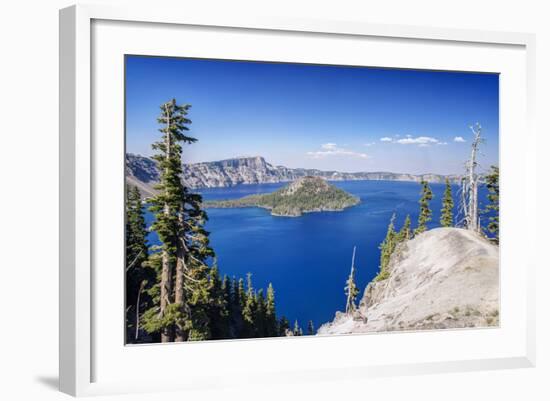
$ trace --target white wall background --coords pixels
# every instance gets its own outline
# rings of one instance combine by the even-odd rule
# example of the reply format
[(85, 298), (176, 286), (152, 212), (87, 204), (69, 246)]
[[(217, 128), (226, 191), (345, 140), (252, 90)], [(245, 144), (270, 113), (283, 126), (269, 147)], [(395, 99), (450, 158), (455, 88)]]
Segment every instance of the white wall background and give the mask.
[[(2, 213), (0, 228), (0, 398), (8, 400), (53, 400), (69, 398), (57, 392), (58, 284), (58, 225), (58, 9), (73, 4), (71, 0), (2, 1), (0, 17), (0, 206)], [(530, 32), (537, 33), (537, 99), (539, 222), (538, 233), (527, 233), (543, 249), (547, 247), (549, 219), (546, 211), (548, 163), (549, 127), (546, 117), (550, 111), (549, 77), (550, 71), (550, 15), (546, 1), (527, 0), (508, 2), (493, 0), (464, 0), (453, 2), (437, 0), (364, 1), (341, 0), (336, 1), (284, 0), (249, 1), (201, 1), (177, 0), (189, 3), (189, 10), (208, 10), (213, 13), (246, 13), (253, 9), (255, 14), (348, 20), (363, 20), (368, 22)], [(385, 399), (462, 400), (466, 399), (517, 400), (550, 400), (548, 384), (550, 377), (550, 323), (549, 300), (550, 264), (541, 254), (537, 275), (538, 368), (531, 369), (376, 379), (362, 382), (333, 382), (300, 385), (284, 388), (252, 388), (247, 392), (226, 391), (223, 395), (216, 391), (205, 394), (167, 394), (122, 396), (115, 399), (143, 400), (172, 399), (257, 399), (267, 400), (284, 399)], [(95, 3), (135, 4), (137, 0), (96, 0)], [(170, 1), (156, 0), (154, 4), (169, 5)]]

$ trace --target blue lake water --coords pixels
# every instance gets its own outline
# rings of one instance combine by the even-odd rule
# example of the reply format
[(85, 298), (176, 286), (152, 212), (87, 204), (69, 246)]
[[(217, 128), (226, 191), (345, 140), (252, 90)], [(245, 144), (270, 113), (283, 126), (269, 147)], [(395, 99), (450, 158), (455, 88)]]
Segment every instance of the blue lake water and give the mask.
[[(359, 299), (365, 287), (377, 274), (379, 267), (379, 244), (384, 238), (392, 213), (396, 213), (396, 229), (400, 228), (406, 215), (410, 214), (414, 228), (418, 217), (418, 203), (421, 188), (419, 183), (388, 181), (341, 181), (332, 184), (361, 198), (360, 204), (340, 212), (325, 212), (309, 213), (299, 217), (274, 217), (266, 210), (258, 208), (207, 209), (209, 220), (206, 227), (210, 232), (211, 244), (216, 253), (220, 272), (229, 276), (244, 277), (250, 271), (255, 288), (266, 288), (270, 281), (276, 290), (277, 314), (286, 316), (291, 322), (297, 320), (305, 330), (308, 320), (313, 320), (315, 327), (333, 319), (335, 311), (345, 308), (344, 286), (349, 273), (353, 247), (356, 246), (356, 281), (361, 291)], [(203, 189), (199, 191), (205, 200), (238, 198), (251, 194), (272, 192), (287, 183), (273, 184), (243, 185), (229, 188)], [(444, 190), (444, 184), (429, 184), (435, 196), (431, 203), (434, 219), (427, 225), (431, 228), (439, 225), (439, 211)], [(488, 192), (480, 187), (480, 199), (483, 207)], [(149, 239), (152, 244), (159, 241), (152, 233)], [(148, 224), (152, 219), (151, 213), (147, 213)], [(455, 206), (459, 202), (455, 196)]]

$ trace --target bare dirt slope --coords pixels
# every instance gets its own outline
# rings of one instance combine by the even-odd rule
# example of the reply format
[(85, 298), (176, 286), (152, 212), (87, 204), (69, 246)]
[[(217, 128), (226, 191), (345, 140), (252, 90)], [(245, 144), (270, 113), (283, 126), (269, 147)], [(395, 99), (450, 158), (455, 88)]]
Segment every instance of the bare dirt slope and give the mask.
[(426, 232), (399, 246), (393, 255), (389, 265), (390, 276), (386, 280), (369, 283), (360, 302), (359, 309), (351, 316), (337, 312), (335, 320), (320, 327), (317, 334), (339, 334), (388, 331), (495, 326), (499, 324), (499, 248), (477, 234), (463, 229), (453, 228), (438, 228)]

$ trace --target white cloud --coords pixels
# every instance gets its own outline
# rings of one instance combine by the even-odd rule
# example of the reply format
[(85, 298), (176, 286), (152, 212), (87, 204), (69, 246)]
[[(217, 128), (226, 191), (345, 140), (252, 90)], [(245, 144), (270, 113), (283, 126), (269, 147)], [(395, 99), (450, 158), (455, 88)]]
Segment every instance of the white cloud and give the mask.
[(348, 149), (338, 147), (336, 143), (328, 143), (320, 145), (322, 150), (316, 151), (311, 151), (307, 152), (307, 155), (315, 159), (319, 159), (332, 156), (345, 156), (361, 158), (365, 159), (368, 158), (368, 154), (353, 151)]
[(368, 142), (370, 143), (365, 143), (364, 146), (368, 146), (367, 147), (375, 145), (375, 142)]
[(336, 149), (337, 145), (338, 144), (332, 143), (321, 144), (321, 148), (327, 150), (331, 150)]
[[(415, 137), (409, 134), (408, 133), (405, 137), (398, 139), (387, 137), (380, 138), (380, 141), (384, 142), (388, 142), (395, 143), (403, 145), (417, 145), (420, 147), (428, 147), (432, 145), (446, 145), (449, 143), (442, 141), (438, 140), (437, 138), (425, 136), (421, 136)], [(393, 137), (397, 138), (400, 136), (396, 135)]]
[(417, 137), (407, 136), (406, 138), (400, 139), (396, 141), (397, 143), (402, 144), (414, 144), (423, 145), (436, 144), (439, 142), (436, 138), (423, 136)]
[(452, 140), (455, 142), (465, 142), (465, 139), (461, 136), (457, 136)]

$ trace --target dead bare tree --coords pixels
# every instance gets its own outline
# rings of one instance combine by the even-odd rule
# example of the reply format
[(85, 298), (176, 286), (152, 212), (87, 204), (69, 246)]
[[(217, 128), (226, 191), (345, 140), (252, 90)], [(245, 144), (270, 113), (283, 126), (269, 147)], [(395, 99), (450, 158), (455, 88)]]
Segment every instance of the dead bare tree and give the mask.
[(354, 312), (356, 308), (355, 301), (356, 296), (357, 298), (358, 291), (357, 287), (355, 283), (355, 264), (354, 266), (356, 247), (354, 246), (353, 250), (351, 268), (350, 274), (347, 281), (346, 290), (347, 294), (346, 309), (346, 314), (350, 314)]
[(464, 227), (471, 231), (480, 232), (480, 225), (478, 201), (478, 188), (480, 175), (477, 172), (478, 163), (477, 158), (480, 146), (484, 141), (481, 135), (482, 129), (481, 124), (477, 123), (470, 127), (474, 137), (471, 147), (471, 152), (470, 157), (466, 163), (466, 175), (462, 178), (461, 193), (461, 204), (460, 208), (463, 218), (461, 222)]

